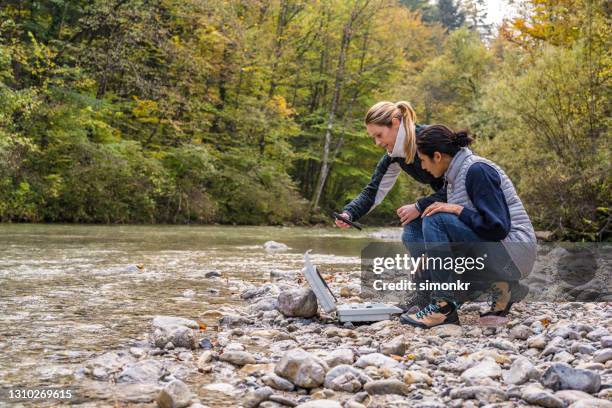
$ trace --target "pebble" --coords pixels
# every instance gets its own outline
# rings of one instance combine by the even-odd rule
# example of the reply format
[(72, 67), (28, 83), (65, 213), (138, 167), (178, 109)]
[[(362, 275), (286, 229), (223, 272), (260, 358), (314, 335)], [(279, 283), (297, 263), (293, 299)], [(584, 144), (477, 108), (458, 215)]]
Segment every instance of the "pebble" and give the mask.
[(548, 408), (565, 408), (565, 405), (561, 399), (555, 396), (552, 393), (532, 385), (524, 389), (521, 396), (523, 400), (527, 401), (528, 403)]
[(601, 384), (601, 378), (596, 372), (582, 369), (577, 369), (563, 363), (555, 363), (548, 368), (544, 373), (540, 381), (544, 386), (555, 391), (560, 390), (576, 390), (583, 391), (590, 394), (593, 394), (599, 391)]
[(485, 358), (479, 363), (472, 367), (466, 370), (460, 375), (463, 380), (470, 380), (480, 378), (499, 378), (502, 374), (502, 370), (500, 366), (493, 360), (489, 358)]
[(228, 362), (241, 367), (247, 364), (255, 364), (256, 360), (251, 353), (244, 351), (235, 351), (229, 350), (231, 351), (226, 351), (219, 356), (219, 360)]
[(267, 385), (277, 390), (284, 391), (291, 391), (295, 388), (293, 383), (273, 373), (262, 376), (262, 382)]
[(594, 353), (593, 356), (593, 361), (599, 363), (605, 363), (610, 360), (612, 359), (612, 348), (605, 348), (607, 349), (600, 350)]
[(183, 408), (189, 406), (192, 401), (192, 395), (187, 385), (178, 379), (176, 379), (169, 382), (160, 392), (156, 400), (157, 403), (160, 408)]
[(320, 386), (325, 381), (325, 375), (329, 368), (323, 360), (316, 356), (301, 349), (297, 348), (287, 352), (277, 364), (274, 373), (290, 381), (297, 386), (304, 388), (314, 388)]
[(408, 395), (410, 392), (410, 387), (401, 381), (394, 379), (387, 380), (382, 380), (372, 381), (365, 384), (364, 389), (366, 391), (371, 395), (384, 395), (389, 394)]
[(286, 317), (300, 317), (309, 318), (313, 317), (317, 314), (318, 306), (316, 295), (314, 293), (311, 289), (303, 288), (283, 290), (278, 296), (278, 310)]
[(538, 371), (534, 366), (529, 359), (528, 359), (519, 355), (512, 364), (509, 370), (503, 372), (503, 379), (505, 383), (509, 384), (520, 385), (525, 383), (531, 379), (537, 379), (540, 377), (540, 373)]

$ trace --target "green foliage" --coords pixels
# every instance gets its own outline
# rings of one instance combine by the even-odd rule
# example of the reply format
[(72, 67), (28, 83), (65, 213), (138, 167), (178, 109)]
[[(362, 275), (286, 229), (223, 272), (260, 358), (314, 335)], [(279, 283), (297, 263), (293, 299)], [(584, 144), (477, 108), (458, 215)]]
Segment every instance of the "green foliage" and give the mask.
[[(521, 15), (504, 26), (496, 39), (486, 30), (482, 0), (369, 0), (247, 2), (239, 0), (113, 0), (109, 1), (9, 0), (0, 5), (0, 221), (126, 223), (201, 223), (274, 224), (315, 222), (323, 212), (340, 209), (362, 189), (383, 152), (376, 148), (364, 130), (363, 117), (369, 106), (380, 100), (408, 100), (416, 107), (419, 123), (445, 123), (454, 127), (469, 127), (478, 137), (477, 150), (500, 163), (511, 175), (538, 228), (554, 229), (560, 238), (605, 239), (609, 234), (610, 209), (609, 57), (610, 29), (609, 13), (603, 1), (531, 0)], [(369, 221), (397, 222), (396, 209), (429, 192), (429, 188), (402, 176), (385, 201), (369, 216)], [(321, 214), (309, 214), (307, 203), (315, 194), (328, 126), (330, 171), (320, 199)]]

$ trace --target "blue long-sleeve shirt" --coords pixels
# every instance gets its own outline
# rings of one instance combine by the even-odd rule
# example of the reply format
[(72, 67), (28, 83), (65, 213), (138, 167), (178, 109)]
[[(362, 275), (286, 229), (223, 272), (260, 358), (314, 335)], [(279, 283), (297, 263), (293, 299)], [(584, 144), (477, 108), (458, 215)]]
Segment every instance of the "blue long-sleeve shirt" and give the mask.
[(476, 210), (472, 210), (464, 207), (458, 218), (466, 224), (480, 236), (485, 239), (493, 241), (499, 241), (505, 238), (511, 230), (511, 220), (508, 206), (506, 202), (504, 194), (501, 188), (501, 179), (497, 171), (486, 163), (476, 162), (470, 166), (466, 175), (466, 191)]

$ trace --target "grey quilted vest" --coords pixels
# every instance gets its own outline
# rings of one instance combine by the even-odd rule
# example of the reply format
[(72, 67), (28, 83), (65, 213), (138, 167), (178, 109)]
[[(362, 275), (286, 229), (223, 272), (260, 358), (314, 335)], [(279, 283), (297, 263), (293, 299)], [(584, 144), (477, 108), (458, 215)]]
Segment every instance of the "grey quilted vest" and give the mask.
[(498, 172), (501, 180), (501, 185), (509, 211), (511, 222), (511, 228), (509, 233), (502, 241), (512, 260), (521, 273), (521, 277), (526, 277), (531, 271), (535, 262), (536, 254), (536, 239), (534, 230), (528, 215), (511, 181), (502, 169), (494, 163), (473, 153), (467, 148), (461, 148), (459, 152), (454, 156), (445, 175), (447, 186), (447, 202), (460, 205), (472, 210), (476, 210), (467, 193), (465, 179), (471, 165), (477, 162), (481, 162), (491, 166)]

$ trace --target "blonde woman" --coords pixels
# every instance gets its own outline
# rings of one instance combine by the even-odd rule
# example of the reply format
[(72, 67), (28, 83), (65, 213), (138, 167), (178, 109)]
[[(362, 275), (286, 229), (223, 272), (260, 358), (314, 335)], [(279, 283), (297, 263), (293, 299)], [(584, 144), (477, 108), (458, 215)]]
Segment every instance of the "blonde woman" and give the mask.
[[(446, 201), (443, 178), (433, 176), (422, 168), (420, 160), (416, 153), (416, 135), (427, 127), (416, 123), (416, 115), (410, 103), (403, 101), (395, 102), (381, 101), (371, 107), (365, 117), (366, 128), (376, 145), (387, 150), (376, 166), (370, 181), (359, 195), (344, 207), (342, 215), (350, 220), (355, 221), (373, 210), (386, 196), (401, 173), (406, 173), (420, 183), (429, 184), (435, 193), (419, 199), (414, 203), (409, 203), (397, 209), (397, 214), (403, 227), (402, 241), (413, 257), (424, 252), (421, 213), (433, 203)], [(401, 307), (408, 309), (415, 307), (421, 307), (429, 303), (428, 294), (420, 292)], [(348, 224), (337, 219), (336, 225), (341, 228), (349, 228)]]

